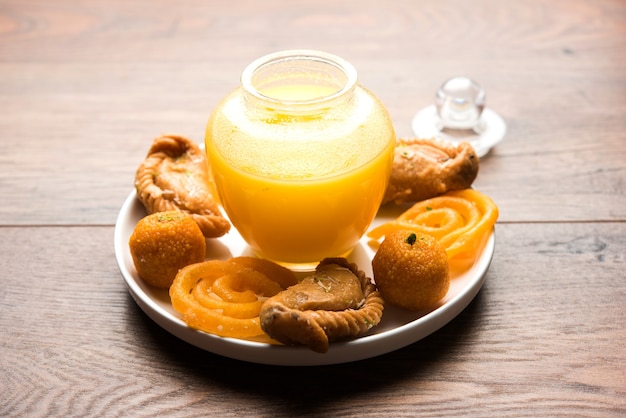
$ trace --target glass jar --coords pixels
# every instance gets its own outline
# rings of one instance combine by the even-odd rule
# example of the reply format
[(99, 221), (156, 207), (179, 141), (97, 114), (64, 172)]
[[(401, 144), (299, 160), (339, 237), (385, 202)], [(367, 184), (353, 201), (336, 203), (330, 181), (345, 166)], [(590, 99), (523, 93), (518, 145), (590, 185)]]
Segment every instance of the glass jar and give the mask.
[(358, 84), (356, 69), (342, 58), (318, 51), (296, 50), (270, 54), (249, 64), (242, 73), (241, 85), (222, 100), (212, 113), (207, 124), (205, 144), (213, 178), (224, 209), (234, 226), (256, 254), (297, 270), (310, 269), (325, 257), (346, 256), (358, 242), (376, 215), (389, 178), (395, 144), (395, 134), (388, 112), (376, 97)]

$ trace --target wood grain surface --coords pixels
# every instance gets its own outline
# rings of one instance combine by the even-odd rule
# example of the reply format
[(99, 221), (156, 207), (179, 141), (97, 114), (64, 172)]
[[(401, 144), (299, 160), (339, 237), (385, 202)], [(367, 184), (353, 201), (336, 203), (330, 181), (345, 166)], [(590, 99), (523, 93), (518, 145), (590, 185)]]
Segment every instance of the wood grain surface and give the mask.
[[(620, 0), (330, 1), (238, 1), (4, 0), (0, 2), (0, 362), (0, 417), (194, 416), (351, 416), (626, 416), (626, 23), (626, 3)], [(325, 367), (272, 367), (231, 360), (200, 350), (168, 334), (145, 315), (128, 294), (113, 254), (113, 230), (121, 205), (133, 188), (134, 173), (154, 137), (169, 131), (202, 141), (209, 112), (238, 83), (242, 69), (252, 60), (269, 52), (295, 48), (320, 49), (343, 56), (356, 66), (361, 83), (378, 95), (388, 108), (399, 136), (411, 136), (411, 120), (417, 111), (432, 103), (437, 87), (449, 77), (468, 74), (487, 89), (487, 105), (507, 120), (507, 138), (482, 160), (475, 187), (493, 198), (500, 208), (494, 257), (483, 289), (469, 307), (441, 330), (403, 349), (369, 360)]]

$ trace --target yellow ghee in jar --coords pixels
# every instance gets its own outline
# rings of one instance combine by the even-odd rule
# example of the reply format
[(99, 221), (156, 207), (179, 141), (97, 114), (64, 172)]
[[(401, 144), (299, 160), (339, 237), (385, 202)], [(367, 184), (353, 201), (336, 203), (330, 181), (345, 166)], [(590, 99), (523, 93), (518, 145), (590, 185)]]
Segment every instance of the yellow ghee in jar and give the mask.
[(260, 97), (272, 98), (268, 103), (255, 101), (253, 106), (239, 88), (228, 95), (212, 113), (206, 131), (206, 148), (215, 184), (225, 211), (240, 234), (258, 255), (284, 264), (297, 265), (315, 264), (326, 257), (346, 255), (357, 243), (375, 217), (388, 181), (395, 147), (395, 136), (389, 115), (375, 96), (357, 84), (346, 97), (336, 98), (337, 86), (313, 82), (291, 83), (259, 89)]

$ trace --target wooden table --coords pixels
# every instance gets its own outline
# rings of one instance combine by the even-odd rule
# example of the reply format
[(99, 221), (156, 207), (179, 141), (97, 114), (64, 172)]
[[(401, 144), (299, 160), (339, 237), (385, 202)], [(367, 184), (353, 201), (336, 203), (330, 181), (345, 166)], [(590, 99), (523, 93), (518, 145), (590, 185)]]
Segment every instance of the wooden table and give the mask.
[[(68, 1), (4, 0), (0, 4), (0, 325), (0, 416), (386, 416), (624, 416), (626, 412), (626, 5), (622, 0), (436, 1), (186, 1)], [(154, 137), (166, 131), (186, 135), (201, 142), (208, 113), (227, 92), (238, 85), (241, 70), (252, 60), (267, 53), (290, 48), (320, 49), (345, 57), (357, 67), (361, 83), (376, 93), (388, 107), (399, 136), (410, 136), (412, 115), (432, 102), (435, 89), (450, 76), (469, 75), (487, 89), (487, 105), (505, 117), (509, 127), (505, 140), (483, 159), (475, 187), (493, 198), (500, 208), (495, 254), (481, 292), (459, 316), (435, 333), (398, 351), (368, 360), (324, 367), (282, 367), (258, 365), (217, 356), (177, 339), (150, 320), (130, 298), (113, 254), (113, 230), (121, 205), (132, 189), (134, 172)]]

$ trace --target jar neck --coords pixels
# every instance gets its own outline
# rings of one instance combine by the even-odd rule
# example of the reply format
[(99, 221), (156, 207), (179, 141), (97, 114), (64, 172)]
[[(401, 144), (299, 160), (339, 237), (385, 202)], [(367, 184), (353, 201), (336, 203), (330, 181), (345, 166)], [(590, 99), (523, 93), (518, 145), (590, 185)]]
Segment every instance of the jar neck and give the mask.
[(242, 74), (241, 83), (246, 104), (257, 109), (264, 109), (271, 112), (296, 115), (316, 114), (351, 100), (357, 84), (357, 74), (355, 69), (350, 63), (339, 57), (324, 52), (305, 50), (293, 50), (275, 53), (259, 58), (247, 66)]

